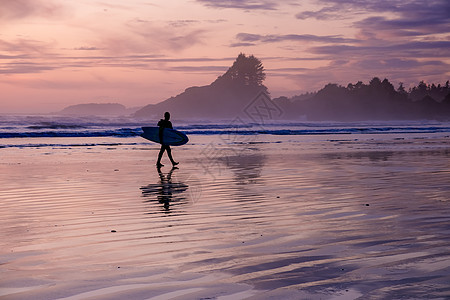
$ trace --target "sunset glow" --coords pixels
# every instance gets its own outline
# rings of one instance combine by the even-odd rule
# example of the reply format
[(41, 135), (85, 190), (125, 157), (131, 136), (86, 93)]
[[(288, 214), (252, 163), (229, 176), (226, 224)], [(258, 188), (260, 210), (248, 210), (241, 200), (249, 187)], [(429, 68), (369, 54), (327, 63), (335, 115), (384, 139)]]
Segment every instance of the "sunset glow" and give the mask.
[(449, 1), (394, 1), (382, 2), (346, 0), (310, 0), (306, 1), (242, 0), (215, 1), (209, 0), (175, 1), (116, 1), (0, 0), (0, 113), (57, 111), (70, 104), (95, 102), (99, 103), (118, 102), (130, 107), (156, 103), (181, 93), (187, 87), (209, 84), (226, 71), (239, 53), (253, 54), (263, 62), (267, 73), (266, 85), (273, 96), (290, 96), (319, 89), (329, 82), (345, 85), (359, 80), (368, 81), (373, 77), (387, 78), (396, 85), (401, 81), (408, 87), (421, 81), (443, 83), (449, 79), (450, 49)]

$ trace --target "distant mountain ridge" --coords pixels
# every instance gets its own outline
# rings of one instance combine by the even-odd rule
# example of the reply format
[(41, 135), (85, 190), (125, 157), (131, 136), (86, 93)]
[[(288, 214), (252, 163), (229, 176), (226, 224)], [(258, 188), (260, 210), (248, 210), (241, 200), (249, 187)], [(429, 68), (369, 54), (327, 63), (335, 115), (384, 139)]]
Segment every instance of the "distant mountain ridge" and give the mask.
[(234, 118), (238, 112), (242, 111), (250, 100), (256, 96), (258, 92), (263, 89), (260, 87), (238, 87), (221, 82), (216, 82), (207, 86), (195, 87), (191, 87), (187, 89), (182, 93), (157, 104), (150, 104), (137, 111), (133, 116), (140, 117), (148, 117), (161, 118), (166, 110), (179, 118), (201, 118), (205, 119), (224, 118)]
[(72, 105), (65, 108), (59, 112), (59, 114), (68, 115), (94, 116), (112, 116), (129, 115), (141, 108), (127, 108), (123, 105), (118, 103), (88, 103), (86, 104), (82, 104)]
[(449, 80), (445, 85), (435, 84), (428, 85), (423, 82), (407, 91), (403, 87), (402, 83), (396, 91), (394, 87), (386, 78), (382, 81), (375, 76), (368, 85), (361, 82), (344, 87), (336, 84), (329, 84), (316, 93), (310, 93), (290, 98), (280, 97), (273, 100), (282, 108), (285, 113), (284, 117), (290, 119), (297, 119), (305, 116), (307, 120), (322, 121), (328, 120), (343, 121), (388, 120), (415, 120), (419, 119), (450, 120), (450, 93)]
[(267, 88), (262, 83), (265, 78), (264, 70), (260, 61), (253, 56), (246, 56), (241, 53), (233, 64), (226, 73), (218, 77), (212, 84), (205, 86), (187, 88), (183, 93), (156, 104), (150, 104), (137, 111), (133, 116), (140, 117), (146, 117), (161, 118), (166, 110), (180, 118), (191, 118), (212, 119), (217, 118), (226, 119), (234, 118), (240, 112), (242, 112), (246, 105), (261, 91), (267, 91)]
[[(304, 94), (290, 98), (280, 97), (271, 100), (283, 112), (274, 118), (294, 120), (337, 121), (392, 120), (414, 120), (421, 119), (450, 120), (450, 89), (448, 80), (445, 85), (426, 84), (422, 82), (416, 87), (406, 91), (401, 83), (397, 91), (387, 79), (381, 80), (375, 76), (367, 85), (360, 81), (355, 84), (350, 84), (346, 87), (335, 84), (329, 84), (317, 92)], [(262, 91), (268, 93), (268, 89), (263, 84), (265, 77), (264, 69), (261, 62), (253, 56), (246, 56), (241, 53), (228, 71), (209, 85), (205, 86), (187, 88), (183, 93), (156, 104), (150, 104), (135, 112), (134, 117), (160, 119), (166, 110), (178, 119), (233, 119), (241, 115), (252, 100)]]

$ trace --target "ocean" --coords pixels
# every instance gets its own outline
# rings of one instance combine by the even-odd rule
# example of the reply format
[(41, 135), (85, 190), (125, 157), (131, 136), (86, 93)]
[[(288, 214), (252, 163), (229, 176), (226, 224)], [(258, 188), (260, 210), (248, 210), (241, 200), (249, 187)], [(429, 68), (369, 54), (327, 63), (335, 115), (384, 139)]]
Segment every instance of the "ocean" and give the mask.
[[(384, 121), (350, 122), (305, 122), (283, 121), (270, 121), (263, 124), (241, 119), (236, 119), (229, 121), (173, 121), (175, 129), (179, 130), (188, 135), (220, 136), (241, 135), (258, 135), (275, 136), (286, 135), (290, 136), (319, 135), (342, 135), (355, 134), (370, 135), (383, 134), (446, 134), (450, 133), (450, 122), (428, 121)], [(0, 147), (52, 146), (47, 144), (32, 143), (33, 138), (92, 138), (107, 137), (124, 138), (124, 144), (127, 138), (140, 136), (142, 132), (141, 126), (156, 126), (157, 120), (137, 120), (132, 118), (122, 117), (115, 118), (51, 116), (40, 115), (36, 116), (6, 115), (0, 117)], [(18, 144), (7, 142), (18, 137)], [(19, 143), (25, 139), (26, 143)]]

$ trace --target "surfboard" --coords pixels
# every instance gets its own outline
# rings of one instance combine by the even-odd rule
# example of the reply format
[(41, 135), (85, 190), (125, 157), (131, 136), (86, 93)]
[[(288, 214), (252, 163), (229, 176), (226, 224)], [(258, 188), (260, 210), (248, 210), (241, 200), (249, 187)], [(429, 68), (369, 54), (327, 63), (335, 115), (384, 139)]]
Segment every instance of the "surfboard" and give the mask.
[[(165, 145), (179, 146), (185, 144), (189, 141), (188, 137), (183, 133), (179, 131), (173, 129), (167, 128), (163, 128), (163, 141)], [(144, 132), (140, 135), (146, 139), (161, 144), (159, 137), (159, 127), (142, 127)]]

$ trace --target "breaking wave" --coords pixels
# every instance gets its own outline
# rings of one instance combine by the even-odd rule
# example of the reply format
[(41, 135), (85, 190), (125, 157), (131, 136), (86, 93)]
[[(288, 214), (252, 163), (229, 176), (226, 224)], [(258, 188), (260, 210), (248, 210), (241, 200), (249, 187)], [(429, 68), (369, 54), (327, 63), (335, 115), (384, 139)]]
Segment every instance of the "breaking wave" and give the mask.
[[(182, 131), (188, 135), (313, 135), (336, 134), (351, 134), (432, 133), (450, 132), (450, 122), (410, 121), (372, 122), (347, 123), (333, 122), (276, 122), (265, 124), (246, 123), (241, 120), (237, 122), (209, 122), (201, 123), (175, 122), (175, 129)], [(56, 118), (41, 116), (23, 116), (19, 117), (7, 116), (0, 116), (0, 139), (16, 138), (89, 137), (135, 137), (142, 134), (141, 126), (149, 126), (151, 122), (146, 122), (130, 119), (109, 119), (75, 118)]]

